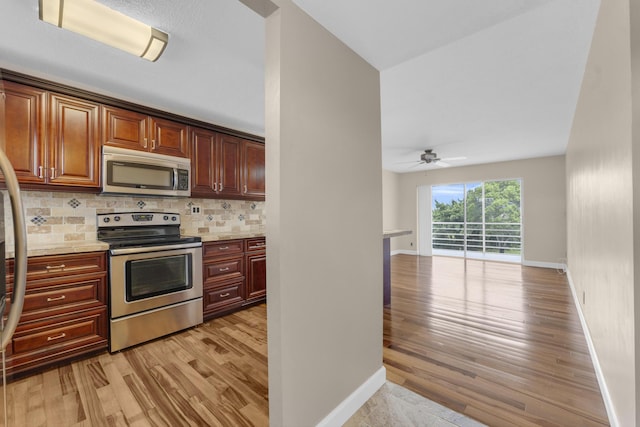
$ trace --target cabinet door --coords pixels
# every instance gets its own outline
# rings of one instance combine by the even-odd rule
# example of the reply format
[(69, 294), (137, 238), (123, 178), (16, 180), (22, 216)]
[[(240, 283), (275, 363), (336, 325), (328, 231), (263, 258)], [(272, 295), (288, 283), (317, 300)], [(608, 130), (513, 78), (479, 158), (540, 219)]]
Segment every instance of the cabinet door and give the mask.
[(243, 141), (243, 195), (250, 199), (264, 199), (265, 195), (265, 148), (264, 144), (250, 141)]
[(266, 297), (266, 253), (264, 252), (246, 255), (246, 302), (249, 303), (262, 298)]
[(44, 183), (44, 158), (45, 154), (44, 137), (44, 130), (45, 118), (44, 109), (46, 96), (44, 91), (14, 83), (0, 81), (0, 92), (3, 96), (0, 100), (0, 146), (5, 152), (15, 170), (19, 183)]
[(218, 141), (218, 152), (219, 156), (218, 165), (218, 194), (225, 196), (231, 196), (236, 198), (242, 194), (241, 185), (241, 149), (242, 141), (238, 138), (223, 134), (219, 134)]
[(48, 170), (44, 172), (49, 178), (49, 183), (70, 186), (99, 187), (99, 163), (100, 153), (99, 130), (99, 105), (75, 98), (57, 94), (50, 94), (49, 98), (50, 112), (48, 125), (49, 129), (49, 159)]
[(102, 141), (104, 145), (116, 146), (118, 147), (142, 151), (148, 151), (147, 126), (147, 116), (139, 113), (108, 106), (104, 106), (102, 112)]
[(179, 123), (159, 118), (150, 118), (150, 124), (151, 144), (150, 151), (160, 154), (170, 155), (175, 156), (189, 158), (188, 135), (188, 126)]
[(191, 184), (192, 196), (210, 197), (214, 197), (217, 189), (216, 174), (217, 172), (215, 162), (216, 158), (215, 154), (216, 150), (216, 133), (203, 129), (191, 128), (190, 132), (191, 146), (191, 166), (192, 171)]

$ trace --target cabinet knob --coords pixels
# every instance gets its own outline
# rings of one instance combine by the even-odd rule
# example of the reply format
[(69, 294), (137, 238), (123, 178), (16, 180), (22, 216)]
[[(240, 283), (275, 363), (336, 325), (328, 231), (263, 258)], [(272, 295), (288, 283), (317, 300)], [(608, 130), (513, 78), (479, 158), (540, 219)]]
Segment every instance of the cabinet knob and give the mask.
[(218, 184), (216, 183), (215, 182), (213, 186), (214, 192), (215, 192), (219, 191), (217, 190)]
[(49, 302), (58, 301), (66, 299), (66, 295), (63, 294), (63, 295), (56, 297), (49, 297), (47, 298), (47, 302)]
[(38, 166), (38, 178), (42, 179), (44, 178), (43, 171), (43, 166)]
[(245, 183), (244, 188), (244, 192), (246, 195), (247, 191), (247, 186)]
[(146, 137), (143, 139), (144, 143), (144, 148), (147, 148), (148, 144), (148, 140)]
[(54, 167), (52, 167), (50, 168), (51, 172), (50, 178), (53, 179), (57, 178), (56, 177), (56, 168)]
[(222, 298), (227, 297), (231, 294), (227, 292), (227, 293), (221, 294), (218, 296)]
[(223, 186), (222, 182), (220, 182), (219, 189), (220, 192), (222, 192), (224, 187)]
[(230, 268), (228, 267), (224, 268), (219, 268), (219, 272), (225, 272), (230, 270)]

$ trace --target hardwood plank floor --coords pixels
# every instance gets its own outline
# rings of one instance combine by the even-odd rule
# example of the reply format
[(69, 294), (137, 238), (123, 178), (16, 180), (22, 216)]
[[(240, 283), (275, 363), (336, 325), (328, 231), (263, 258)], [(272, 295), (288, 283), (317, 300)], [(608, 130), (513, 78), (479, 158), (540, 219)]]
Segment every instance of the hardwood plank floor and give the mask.
[[(144, 426), (268, 426), (268, 398), (266, 324), (266, 305), (262, 304), (237, 313), (207, 322), (200, 326), (113, 354), (106, 353), (46, 371), (8, 384), (8, 426), (50, 427)], [(5, 423), (0, 416), (0, 425)]]
[(421, 257), (398, 255), (392, 257), (392, 295), (390, 308), (384, 308), (384, 361), (387, 371), (387, 379), (441, 404), (491, 426), (600, 426), (609, 425), (587, 346), (566, 277), (553, 269), (534, 268), (511, 264), (442, 257)]

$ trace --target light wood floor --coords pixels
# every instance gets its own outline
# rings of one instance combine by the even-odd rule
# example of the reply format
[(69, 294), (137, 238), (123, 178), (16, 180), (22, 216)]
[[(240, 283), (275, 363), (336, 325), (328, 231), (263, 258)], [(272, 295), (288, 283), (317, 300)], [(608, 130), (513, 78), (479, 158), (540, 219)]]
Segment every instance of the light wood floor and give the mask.
[(106, 353), (8, 384), (7, 393), (10, 401), (8, 426), (21, 427), (49, 426), (53, 427), (144, 426), (268, 426), (268, 399), (266, 321), (266, 306), (263, 304), (235, 314), (211, 321), (192, 329), (111, 355)]
[[(516, 265), (438, 257), (432, 257), (392, 256), (392, 305), (384, 310), (384, 359), (388, 379), (438, 403), (492, 426), (602, 426), (608, 424), (585, 341), (565, 277), (554, 270), (521, 267)], [(183, 332), (111, 355), (106, 353), (8, 384), (9, 426), (92, 426), (268, 426), (266, 306), (260, 305)]]
[(525, 267), (519, 265), (441, 257), (421, 257), (398, 255), (392, 258), (392, 292), (391, 307), (384, 310), (384, 361), (387, 371), (387, 379), (441, 404), (491, 426), (598, 426), (609, 425), (584, 336), (565, 276), (552, 269)]

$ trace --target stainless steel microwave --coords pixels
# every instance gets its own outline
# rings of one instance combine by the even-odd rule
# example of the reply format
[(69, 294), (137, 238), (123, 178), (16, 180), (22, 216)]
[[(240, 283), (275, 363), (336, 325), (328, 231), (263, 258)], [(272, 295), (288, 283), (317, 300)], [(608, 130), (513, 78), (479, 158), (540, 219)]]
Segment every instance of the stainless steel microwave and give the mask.
[(190, 159), (145, 152), (108, 146), (104, 146), (102, 160), (102, 193), (107, 194), (135, 194), (155, 196), (177, 196), (188, 197), (191, 193), (190, 189), (191, 165)]

